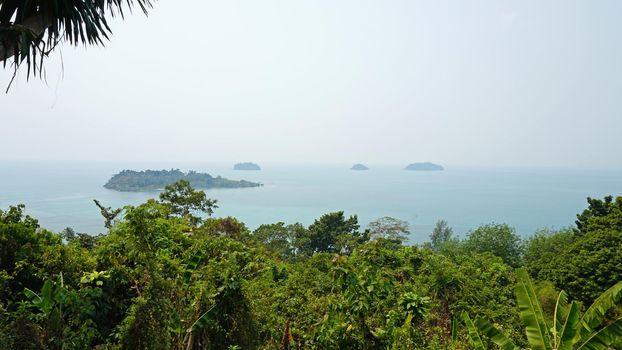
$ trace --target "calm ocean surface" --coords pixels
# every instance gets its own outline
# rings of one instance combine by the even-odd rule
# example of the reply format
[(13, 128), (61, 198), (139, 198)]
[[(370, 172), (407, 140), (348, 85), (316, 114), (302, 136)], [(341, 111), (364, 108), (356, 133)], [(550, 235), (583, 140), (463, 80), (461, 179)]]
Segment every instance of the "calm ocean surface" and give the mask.
[(622, 171), (535, 170), (455, 168), (448, 166), (444, 172), (410, 172), (401, 170), (403, 165), (370, 166), (370, 171), (357, 172), (348, 170), (350, 165), (304, 165), (260, 164), (264, 170), (256, 172), (233, 171), (232, 164), (149, 162), (120, 163), (106, 162), (24, 162), (2, 161), (0, 165), (0, 209), (19, 203), (26, 204), (28, 214), (38, 218), (43, 227), (57, 231), (69, 226), (80, 232), (98, 233), (104, 231), (103, 222), (98, 209), (91, 200), (97, 199), (107, 206), (115, 207), (140, 203), (157, 196), (157, 192), (145, 193), (126, 193), (107, 190), (101, 186), (114, 174), (123, 169), (141, 170), (178, 168), (183, 171), (194, 170), (233, 179), (244, 179), (263, 183), (264, 187), (240, 189), (216, 189), (206, 191), (209, 197), (217, 199), (219, 207), (214, 216), (236, 216), (253, 229), (263, 223), (284, 222), (289, 223), (300, 222), (307, 225), (324, 213), (343, 209), (348, 215), (357, 214), (362, 225), (382, 216), (390, 216), (409, 221), (412, 229), (411, 241), (418, 242), (426, 240), (436, 221), (446, 219), (457, 233), (463, 234), (483, 223), (504, 222), (516, 228), (521, 235), (528, 235), (541, 228), (560, 228), (572, 225), (576, 214), (585, 209), (587, 196), (602, 197), (608, 194), (622, 195)]

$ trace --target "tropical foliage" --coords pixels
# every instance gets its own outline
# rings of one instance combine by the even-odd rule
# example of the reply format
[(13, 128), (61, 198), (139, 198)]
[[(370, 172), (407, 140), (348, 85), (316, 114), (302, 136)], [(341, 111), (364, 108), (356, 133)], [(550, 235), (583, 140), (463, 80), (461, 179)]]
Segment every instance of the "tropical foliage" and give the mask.
[[(616, 232), (614, 208), (585, 216), (581, 228), (556, 232), (541, 232), (524, 242), (505, 226), (485, 225), (462, 240), (452, 234), (446, 222), (436, 229), (436, 244), (405, 245), (402, 238), (411, 230), (398, 219), (382, 218), (362, 230), (357, 217), (338, 212), (325, 214), (310, 225), (277, 223), (263, 225), (252, 231), (236, 218), (211, 217), (216, 209), (215, 202), (183, 181), (167, 187), (157, 199), (118, 210), (99, 205), (110, 226), (108, 233), (94, 237), (68, 228), (57, 234), (39, 227), (37, 220), (27, 215), (21, 204), (0, 212), (0, 349), (431, 349), (462, 349), (500, 347), (504, 349), (597, 349), (620, 348), (620, 302), (622, 284), (614, 280), (616, 264), (604, 264), (593, 268), (596, 279), (583, 278), (593, 298), (570, 302), (568, 297), (583, 296), (579, 287), (573, 293), (557, 292), (575, 268), (545, 264), (551, 250), (557, 255), (570, 257), (578, 242), (587, 245), (604, 230), (612, 235)], [(480, 242), (493, 242), (480, 249), (472, 249), (475, 234)], [(503, 247), (517, 247), (518, 255), (507, 255), (508, 250)], [(527, 269), (515, 269), (513, 264), (524, 264)]]
[(577, 216), (576, 227), (558, 231), (544, 231), (537, 234), (527, 241), (527, 252), (525, 256), (526, 266), (532, 276), (539, 280), (548, 280), (554, 283), (557, 288), (565, 290), (572, 299), (576, 299), (586, 304), (590, 304), (605, 290), (622, 280), (622, 197), (613, 198), (609, 196), (602, 200), (588, 198), (589, 207)]
[[(622, 317), (614, 319), (603, 325), (608, 311), (616, 306), (622, 297), (622, 281), (618, 283), (600, 295), (590, 307), (581, 316), (581, 303), (573, 301), (569, 304), (567, 294), (563, 291), (559, 293), (552, 320), (547, 322), (544, 312), (539, 302), (531, 280), (524, 269), (517, 270), (518, 282), (515, 289), (517, 302), (520, 310), (520, 316), (525, 328), (525, 332), (530, 348), (546, 350), (559, 349), (576, 349), (605, 350), (613, 348), (613, 346), (622, 344)], [(472, 345), (477, 349), (486, 349), (481, 335), (488, 338), (500, 348), (508, 350), (519, 348), (513, 341), (491, 323), (482, 318), (477, 318), (474, 323), (466, 312), (463, 316)]]

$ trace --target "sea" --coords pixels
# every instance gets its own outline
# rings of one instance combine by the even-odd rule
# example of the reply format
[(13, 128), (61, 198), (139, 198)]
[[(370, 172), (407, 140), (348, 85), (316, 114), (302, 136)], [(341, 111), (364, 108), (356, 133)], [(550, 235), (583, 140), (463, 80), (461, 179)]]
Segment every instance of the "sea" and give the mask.
[(346, 215), (357, 215), (361, 228), (377, 218), (388, 216), (407, 221), (411, 229), (410, 243), (419, 243), (427, 240), (436, 222), (442, 219), (447, 221), (456, 234), (463, 236), (480, 225), (490, 223), (505, 223), (515, 228), (520, 236), (528, 236), (540, 229), (559, 229), (573, 226), (576, 215), (587, 207), (586, 197), (602, 198), (607, 195), (622, 195), (622, 170), (599, 170), (484, 168), (446, 165), (444, 171), (404, 171), (405, 164), (383, 165), (366, 164), (371, 168), (367, 171), (352, 171), (349, 164), (295, 164), (261, 163), (261, 171), (235, 171), (231, 163), (51, 161), (0, 161), (0, 210), (6, 210), (10, 205), (25, 204), (27, 214), (38, 219), (41, 227), (58, 232), (69, 226), (78, 232), (94, 234), (105, 232), (99, 209), (93, 204), (93, 198), (112, 208), (139, 204), (158, 196), (158, 192), (118, 192), (102, 187), (110, 177), (121, 170), (171, 169), (194, 170), (237, 180), (243, 179), (262, 183), (263, 187), (234, 189), (209, 189), (205, 191), (209, 197), (218, 201), (215, 217), (235, 216), (251, 230), (263, 224), (280, 222), (310, 224), (323, 214), (335, 211), (344, 211)]

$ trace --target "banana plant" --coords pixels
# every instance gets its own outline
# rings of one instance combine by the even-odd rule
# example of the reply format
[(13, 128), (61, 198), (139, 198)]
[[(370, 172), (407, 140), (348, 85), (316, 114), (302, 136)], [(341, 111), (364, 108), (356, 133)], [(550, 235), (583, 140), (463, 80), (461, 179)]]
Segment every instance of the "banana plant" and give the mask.
[(38, 310), (40, 319), (43, 321), (43, 338), (54, 348), (63, 342), (63, 328), (64, 324), (63, 317), (63, 309), (67, 300), (67, 290), (64, 285), (63, 277), (61, 272), (57, 283), (50, 280), (45, 281), (39, 294), (27, 288), (24, 289), (24, 294), (29, 301), (24, 304)]
[(41, 289), (39, 294), (27, 288), (24, 289), (24, 294), (30, 301), (30, 306), (34, 307), (40, 310), (45, 319), (49, 319), (54, 313), (58, 313), (59, 318), (62, 313), (62, 307), (66, 298), (66, 290), (64, 286), (64, 282), (62, 272), (59, 276), (58, 284), (50, 280), (46, 280)]
[[(608, 310), (616, 306), (622, 297), (622, 281), (616, 284), (598, 297), (582, 316), (580, 312), (581, 306), (577, 301), (568, 302), (568, 296), (564, 291), (560, 292), (557, 299), (552, 325), (547, 325), (542, 309), (533, 287), (533, 283), (524, 269), (517, 269), (518, 282), (515, 288), (516, 297), (520, 312), (520, 317), (524, 325), (528, 342), (531, 350), (606, 350), (611, 348), (612, 344), (622, 340), (622, 317), (602, 327), (602, 323)], [(478, 350), (485, 350), (486, 346), (482, 339), (482, 335), (504, 350), (519, 350), (515, 343), (488, 321), (478, 318), (473, 322), (467, 313), (463, 313), (463, 321), (466, 326), (471, 343)]]

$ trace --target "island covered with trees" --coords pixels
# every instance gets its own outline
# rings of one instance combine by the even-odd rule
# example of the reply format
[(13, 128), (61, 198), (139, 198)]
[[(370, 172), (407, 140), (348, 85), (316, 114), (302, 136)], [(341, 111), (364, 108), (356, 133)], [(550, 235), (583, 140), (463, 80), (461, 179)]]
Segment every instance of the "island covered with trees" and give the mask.
[(429, 162), (422, 162), (420, 163), (412, 163), (408, 165), (404, 168), (404, 170), (413, 171), (440, 171), (444, 170), (444, 167), (440, 165)]
[(350, 170), (361, 171), (369, 170), (369, 166), (368, 168), (366, 165), (358, 163), (359, 164), (354, 164), (350, 169)]
[(148, 170), (142, 171), (124, 170), (112, 177), (104, 186), (105, 188), (120, 191), (146, 191), (161, 190), (167, 185), (174, 183), (180, 180), (186, 180), (194, 187), (203, 189), (218, 188), (234, 188), (257, 187), (262, 184), (243, 180), (232, 180), (220, 177), (221, 176), (214, 177), (206, 173), (199, 173), (195, 171), (183, 172), (178, 169), (172, 169), (170, 170)]
[(238, 163), (234, 165), (233, 169), (236, 170), (245, 170), (256, 171), (261, 170), (260, 166), (255, 163), (249, 162), (245, 162), (243, 163)]
[(506, 224), (491, 223), (475, 228), (462, 237), (457, 236), (447, 222), (440, 220), (425, 243), (407, 245), (410, 229), (408, 223), (396, 218), (382, 217), (361, 228), (356, 215), (348, 216), (341, 211), (324, 214), (308, 226), (298, 223), (266, 223), (252, 231), (234, 217), (213, 217), (217, 203), (200, 190), (194, 190), (186, 179), (167, 186), (158, 197), (139, 205), (113, 209), (97, 201), (94, 210), (101, 210), (106, 233), (95, 235), (75, 232), (71, 227), (57, 233), (42, 228), (21, 204), (0, 211), (0, 349), (252, 349), (256, 350), (329, 349), (453, 350), (472, 349), (622, 349), (622, 198), (590, 199), (572, 227), (558, 230), (543, 230), (524, 238)]

